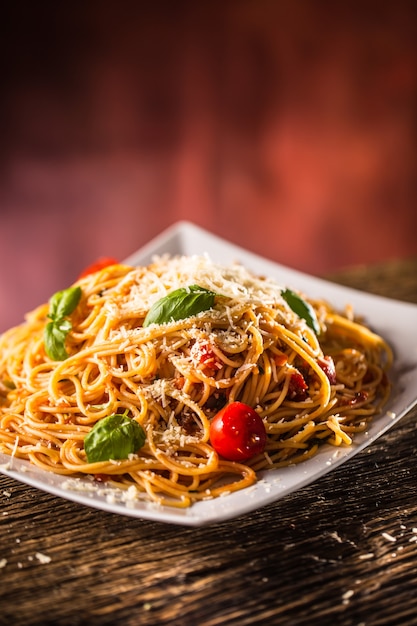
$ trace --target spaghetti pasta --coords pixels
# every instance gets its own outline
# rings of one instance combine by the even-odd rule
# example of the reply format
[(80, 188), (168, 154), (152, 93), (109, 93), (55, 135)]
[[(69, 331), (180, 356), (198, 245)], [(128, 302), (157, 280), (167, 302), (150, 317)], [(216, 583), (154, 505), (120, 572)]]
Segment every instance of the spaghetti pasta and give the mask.
[[(87, 475), (121, 489), (135, 488), (136, 497), (165, 505), (181, 507), (255, 484), (259, 471), (302, 462), (315, 454), (323, 444), (350, 445), (355, 434), (366, 429), (368, 422), (379, 413), (391, 390), (386, 373), (392, 362), (392, 352), (384, 339), (355, 319), (349, 310), (339, 314), (327, 302), (308, 299), (304, 294), (294, 294), (315, 317), (319, 332), (285, 300), (283, 288), (271, 280), (255, 276), (238, 264), (225, 268), (203, 256), (161, 256), (145, 268), (114, 264), (79, 279), (75, 284), (80, 299), (54, 316), (46, 303), (28, 314), (24, 323), (4, 333), (0, 339), (0, 451), (27, 460), (44, 470), (75, 477)], [(267, 436), (264, 451), (245, 462), (229, 461), (218, 454), (210, 443), (210, 424), (221, 407), (239, 401), (254, 408), (264, 423)], [(134, 422), (143, 430), (144, 442), (140, 448), (99, 460), (89, 458), (86, 442), (97, 424), (112, 415), (120, 417), (120, 430)], [(53, 341), (65, 340), (65, 358), (54, 360), (48, 353), (45, 341), (47, 325), (52, 323)], [(156, 303), (173, 305), (172, 294), (181, 292), (185, 301), (168, 307), (167, 318), (149, 322), (149, 312)], [(188, 295), (201, 292), (213, 294), (210, 302), (197, 311), (183, 307)]]

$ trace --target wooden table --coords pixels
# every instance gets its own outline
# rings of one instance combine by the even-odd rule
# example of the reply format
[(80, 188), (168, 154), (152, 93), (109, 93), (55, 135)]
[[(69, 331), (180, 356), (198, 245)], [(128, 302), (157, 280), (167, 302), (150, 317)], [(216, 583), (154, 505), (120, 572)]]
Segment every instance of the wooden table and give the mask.
[[(357, 626), (417, 624), (417, 437), (415, 408), (383, 437), (352, 460), (311, 485), (275, 503), (236, 520), (202, 528), (181, 527), (111, 514), (73, 504), (0, 475), (0, 625), (146, 625), (203, 626), (265, 624), (306, 625), (337, 624)], [(358, 267), (329, 277), (337, 282), (417, 303), (417, 260), (372, 267)]]

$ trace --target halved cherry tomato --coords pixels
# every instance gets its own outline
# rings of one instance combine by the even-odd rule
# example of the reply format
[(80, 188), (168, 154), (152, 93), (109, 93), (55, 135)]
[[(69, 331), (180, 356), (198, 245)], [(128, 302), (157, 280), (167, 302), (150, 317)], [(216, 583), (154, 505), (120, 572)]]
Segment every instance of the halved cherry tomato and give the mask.
[(210, 343), (206, 342), (200, 342), (196, 341), (191, 348), (190, 354), (195, 365), (209, 375), (211, 375), (222, 368), (223, 364), (215, 353)]
[(336, 371), (335, 364), (332, 357), (328, 355), (323, 357), (319, 357), (317, 361), (323, 371), (326, 375), (329, 380), (330, 384), (334, 385), (337, 382), (336, 377)]
[(118, 263), (118, 261), (111, 257), (99, 257), (96, 261), (87, 267), (82, 271), (78, 277), (78, 279), (82, 278), (88, 275), (96, 272), (108, 266), (113, 265)]
[(228, 460), (233, 461), (244, 461), (249, 459), (257, 454), (262, 453), (265, 447), (267, 436), (265, 427), (261, 417), (251, 406), (240, 402), (233, 402), (222, 409), (216, 414), (211, 423), (210, 428), (210, 440), (213, 447), (219, 455)]
[(293, 373), (291, 374), (288, 389), (287, 398), (293, 401), (300, 402), (306, 399), (308, 386), (303, 376), (300, 371), (294, 369)]

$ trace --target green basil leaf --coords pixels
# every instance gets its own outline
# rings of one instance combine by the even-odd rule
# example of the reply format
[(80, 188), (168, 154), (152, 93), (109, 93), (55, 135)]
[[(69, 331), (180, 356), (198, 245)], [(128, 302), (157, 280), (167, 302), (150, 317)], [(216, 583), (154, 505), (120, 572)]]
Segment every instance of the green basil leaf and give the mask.
[(296, 293), (289, 289), (286, 289), (280, 292), (282, 296), (289, 306), (300, 318), (304, 319), (309, 327), (318, 335), (320, 334), (320, 328), (314, 308)]
[(125, 415), (118, 414), (114, 414), (98, 421), (93, 427), (84, 439), (84, 447), (87, 457), (89, 463), (111, 460), (120, 460), (128, 458), (129, 454), (137, 452), (144, 444), (146, 438), (144, 430), (139, 423)]
[(52, 360), (59, 361), (65, 360), (68, 356), (68, 354), (65, 348), (65, 340), (72, 326), (70, 321), (63, 319), (64, 320), (52, 321), (46, 325), (44, 335), (45, 350), (47, 354)]
[(145, 327), (153, 323), (158, 324), (162, 324), (187, 318), (196, 315), (201, 312), (212, 308), (216, 294), (211, 291), (197, 285), (192, 285), (173, 291), (153, 304), (145, 318), (143, 325)]
[(72, 327), (71, 322), (64, 318), (73, 312), (77, 306), (80, 300), (82, 292), (81, 287), (75, 286), (55, 293), (51, 298), (49, 302), (49, 311), (48, 316), (52, 321), (47, 324), (45, 328), (44, 335), (45, 350), (48, 356), (54, 360), (65, 360), (68, 356), (65, 346), (65, 340)]
[(56, 292), (51, 298), (49, 304), (49, 317), (53, 320), (58, 320), (69, 315), (74, 311), (80, 300), (82, 291), (80, 286), (76, 286)]

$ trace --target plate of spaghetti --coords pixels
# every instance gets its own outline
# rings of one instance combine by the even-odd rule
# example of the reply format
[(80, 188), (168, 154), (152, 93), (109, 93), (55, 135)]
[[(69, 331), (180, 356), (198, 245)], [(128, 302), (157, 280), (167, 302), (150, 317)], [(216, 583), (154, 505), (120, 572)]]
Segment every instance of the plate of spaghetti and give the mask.
[(0, 470), (18, 480), (78, 503), (121, 514), (160, 521), (195, 526), (231, 519), (273, 502), (321, 477), (373, 442), (404, 415), (417, 401), (417, 306), (345, 288), (268, 261), (185, 221), (174, 225), (122, 263), (109, 260), (94, 267), (27, 315), (24, 322), (0, 336)]

